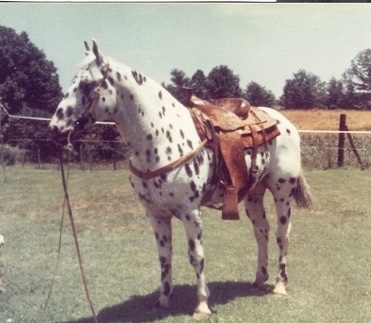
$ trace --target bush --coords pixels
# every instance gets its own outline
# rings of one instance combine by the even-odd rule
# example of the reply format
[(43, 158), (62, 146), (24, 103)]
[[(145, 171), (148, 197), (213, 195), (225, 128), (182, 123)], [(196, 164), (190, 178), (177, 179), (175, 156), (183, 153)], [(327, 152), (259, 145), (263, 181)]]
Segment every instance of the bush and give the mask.
[(4, 145), (1, 152), (3, 155), (4, 164), (8, 166), (10, 166), (14, 165), (21, 160), (24, 154), (24, 152), (23, 150), (18, 148), (19, 147), (13, 147), (9, 145)]

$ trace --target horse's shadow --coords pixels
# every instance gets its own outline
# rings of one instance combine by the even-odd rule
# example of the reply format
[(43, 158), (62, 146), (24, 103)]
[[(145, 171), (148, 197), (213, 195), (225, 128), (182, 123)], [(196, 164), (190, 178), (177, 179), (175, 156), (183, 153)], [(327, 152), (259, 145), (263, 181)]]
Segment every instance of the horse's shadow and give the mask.
[[(151, 307), (156, 301), (159, 295), (158, 291), (152, 293), (147, 295), (136, 295), (127, 300), (122, 303), (105, 308), (100, 311), (98, 315), (98, 321), (101, 323), (136, 322), (152, 322), (163, 319), (169, 316), (192, 315), (196, 305), (196, 287), (188, 285), (179, 285), (174, 287), (174, 293), (172, 298), (170, 310), (155, 310)], [(236, 298), (243, 297), (252, 297), (250, 296), (260, 297), (271, 293), (273, 288), (267, 285), (262, 289), (254, 288), (250, 282), (229, 282), (212, 282), (208, 284), (211, 294), (209, 300), (209, 305), (211, 309), (216, 305), (220, 305), (225, 304)], [(69, 321), (64, 323), (89, 323), (93, 321), (93, 317), (79, 319), (75, 321)]]

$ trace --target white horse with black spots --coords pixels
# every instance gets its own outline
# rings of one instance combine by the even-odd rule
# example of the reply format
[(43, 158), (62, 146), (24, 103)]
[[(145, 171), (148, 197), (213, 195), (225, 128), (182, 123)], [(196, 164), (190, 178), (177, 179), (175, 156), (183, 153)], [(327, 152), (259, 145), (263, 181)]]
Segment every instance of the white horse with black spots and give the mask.
[[(131, 166), (138, 172), (131, 173), (130, 182), (145, 210), (154, 232), (156, 238), (161, 269), (161, 280), (160, 295), (156, 305), (161, 308), (168, 308), (173, 289), (172, 280), (172, 236), (171, 221), (174, 216), (183, 222), (188, 242), (189, 260), (196, 274), (198, 304), (194, 315), (211, 315), (208, 305), (209, 291), (206, 284), (204, 270), (204, 253), (202, 243), (202, 222), (200, 214), (201, 201), (205, 193), (213, 189), (211, 181), (214, 170), (213, 151), (206, 148), (199, 149), (192, 158), (177, 168), (150, 179), (144, 179), (134, 173), (145, 174), (161, 168), (187, 154), (197, 150), (201, 142), (188, 109), (179, 102), (163, 87), (148, 77), (102, 54), (94, 40), (92, 51), (86, 44), (86, 58), (81, 69), (74, 78), (70, 87), (57, 108), (49, 126), (55, 138), (71, 139), (78, 130), (96, 121), (111, 121), (115, 123), (124, 141), (132, 152)], [(252, 222), (258, 247), (258, 263), (254, 285), (261, 288), (268, 278), (267, 252), (269, 231), (269, 226), (263, 204), (263, 197), (267, 189), (273, 194), (276, 208), (278, 229), (275, 235), (279, 249), (279, 264), (274, 293), (286, 294), (285, 286), (287, 282), (286, 262), (289, 243), (291, 208), (294, 199), (300, 207), (308, 207), (310, 203), (310, 193), (301, 169), (300, 140), (297, 130), (285, 117), (273, 109), (260, 108), (277, 120), (281, 135), (259, 148), (257, 157), (258, 175), (251, 189), (244, 198), (247, 215)], [(213, 203), (221, 202), (221, 192), (217, 188), (211, 198)], [(251, 163), (251, 151), (246, 150), (246, 162), (248, 169)]]

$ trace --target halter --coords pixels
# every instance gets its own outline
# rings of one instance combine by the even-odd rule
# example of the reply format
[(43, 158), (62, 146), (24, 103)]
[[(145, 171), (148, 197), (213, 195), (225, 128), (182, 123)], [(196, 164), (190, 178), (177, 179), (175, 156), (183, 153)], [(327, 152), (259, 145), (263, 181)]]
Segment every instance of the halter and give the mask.
[(95, 88), (93, 97), (89, 103), (86, 107), (76, 119), (75, 122), (76, 125), (81, 124), (85, 124), (81, 121), (88, 120), (92, 120), (93, 118), (91, 117), (92, 113), (99, 102), (101, 89), (103, 86), (103, 84), (106, 80), (108, 75), (109, 67), (109, 62), (107, 62), (107, 63), (102, 74), (103, 74), (103, 77), (99, 85)]
[[(92, 121), (93, 120), (92, 115), (92, 113), (99, 102), (101, 89), (108, 76), (109, 67), (109, 63), (108, 61), (102, 73), (103, 77), (100, 83), (94, 90), (94, 95), (90, 102), (89, 103), (76, 119), (75, 122), (75, 126), (78, 126), (82, 128), (88, 121)], [(70, 140), (70, 139), (72, 132), (76, 129), (71, 129), (69, 133), (68, 132), (68, 136), (67, 141), (68, 139), (67, 149), (71, 151), (73, 150), (73, 146)]]

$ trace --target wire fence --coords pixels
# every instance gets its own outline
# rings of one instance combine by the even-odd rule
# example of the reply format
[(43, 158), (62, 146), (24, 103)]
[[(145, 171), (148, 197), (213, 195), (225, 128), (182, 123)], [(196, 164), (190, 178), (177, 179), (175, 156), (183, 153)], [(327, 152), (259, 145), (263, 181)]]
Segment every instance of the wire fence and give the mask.
[[(91, 171), (103, 168), (110, 168), (116, 170), (126, 168), (130, 154), (125, 144), (119, 141), (104, 141), (82, 140), (74, 142), (74, 149), (70, 156), (70, 161), (73, 166), (78, 169)], [(338, 143), (339, 139), (339, 133), (335, 132), (301, 131), (302, 164), (305, 169), (329, 169), (339, 167), (338, 163), (339, 151)], [(49, 151), (44, 151), (40, 148), (22, 149), (20, 143), (34, 141), (31, 139), (13, 139), (8, 142), (19, 145), (16, 147), (6, 145), (2, 147), (3, 160), (2, 164), (6, 166), (17, 165), (24, 167), (27, 165), (34, 165), (34, 167), (41, 169), (57, 167), (58, 163), (58, 159), (50, 160)], [(342, 167), (358, 167), (364, 169), (370, 168), (371, 162), (371, 132), (352, 132), (352, 143), (346, 139), (343, 150), (344, 160)]]
[[(302, 162), (305, 169), (326, 169), (335, 168), (340, 166), (351, 167), (359, 167), (363, 169), (369, 168), (371, 164), (371, 131), (349, 131), (346, 127), (344, 118), (344, 127), (340, 127), (340, 130), (299, 130), (301, 136), (302, 156)], [(71, 164), (82, 170), (91, 170), (110, 167), (115, 170), (127, 167), (127, 162), (129, 158), (129, 153), (127, 148), (124, 143), (118, 140), (77, 140), (74, 144), (74, 150), (70, 157)], [(50, 158), (50, 149), (43, 149), (41, 143), (47, 143), (51, 144), (51, 140), (42, 138), (14, 138), (8, 138), (7, 145), (1, 144), (1, 163), (2, 167), (13, 165), (35, 165), (36, 168), (44, 168), (51, 167), (58, 164), (57, 158)], [(48, 121), (51, 119), (10, 115), (2, 105), (1, 110), (11, 119), (26, 119), (38, 121)], [(98, 125), (111, 126), (115, 124), (108, 122), (97, 122)], [(28, 143), (40, 143), (37, 145), (31, 145)], [(338, 160), (342, 154), (342, 163)]]

